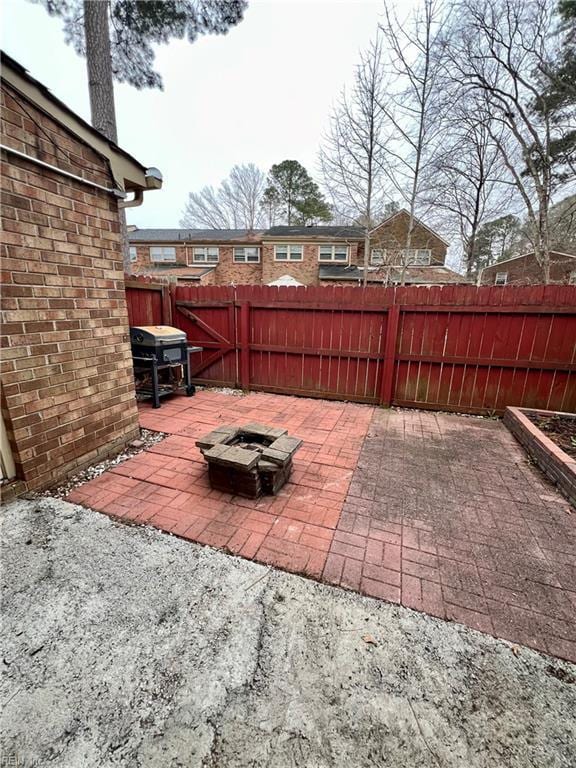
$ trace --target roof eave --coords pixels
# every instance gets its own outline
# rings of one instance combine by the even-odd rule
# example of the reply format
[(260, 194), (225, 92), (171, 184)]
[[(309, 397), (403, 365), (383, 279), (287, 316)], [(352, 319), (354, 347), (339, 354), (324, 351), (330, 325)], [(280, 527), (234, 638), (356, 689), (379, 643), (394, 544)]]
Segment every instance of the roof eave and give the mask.
[(30, 75), (27, 70), (6, 54), (2, 52), (2, 79), (22, 95), (31, 101), (40, 110), (60, 124), (99, 154), (108, 159), (114, 180), (120, 189), (131, 191), (158, 189), (162, 187), (162, 180), (157, 175), (151, 176), (149, 170), (123, 149), (100, 133), (53, 94), (41, 83)]

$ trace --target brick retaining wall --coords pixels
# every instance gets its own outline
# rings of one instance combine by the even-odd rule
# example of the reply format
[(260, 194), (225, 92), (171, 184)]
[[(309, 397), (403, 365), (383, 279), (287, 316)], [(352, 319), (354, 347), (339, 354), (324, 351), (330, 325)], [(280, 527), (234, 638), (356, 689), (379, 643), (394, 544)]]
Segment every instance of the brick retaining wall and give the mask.
[(555, 444), (546, 434), (535, 425), (526, 414), (530, 413), (545, 416), (560, 415), (576, 419), (575, 414), (533, 409), (524, 409), (507, 407), (504, 416), (504, 423), (542, 470), (558, 487), (576, 508), (576, 461)]

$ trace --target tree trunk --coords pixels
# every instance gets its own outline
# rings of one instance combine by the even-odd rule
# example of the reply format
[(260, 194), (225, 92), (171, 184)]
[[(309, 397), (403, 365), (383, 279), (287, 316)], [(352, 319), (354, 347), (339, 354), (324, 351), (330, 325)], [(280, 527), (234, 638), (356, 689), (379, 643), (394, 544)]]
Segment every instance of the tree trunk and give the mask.
[[(84, 26), (89, 92), (92, 126), (114, 143), (118, 142), (114, 97), (111, 51), (108, 16), (109, 4), (108, 0), (84, 0)], [(126, 217), (124, 209), (119, 209), (124, 270), (127, 274), (131, 273)]]
[(363, 286), (366, 287), (367, 285), (368, 270), (369, 264), (370, 240), (370, 235), (369, 228), (367, 227), (364, 240), (364, 261), (363, 282)]
[(112, 66), (108, 18), (108, 0), (84, 0), (84, 25), (88, 78), (92, 125), (109, 139), (117, 143), (117, 131), (114, 101)]

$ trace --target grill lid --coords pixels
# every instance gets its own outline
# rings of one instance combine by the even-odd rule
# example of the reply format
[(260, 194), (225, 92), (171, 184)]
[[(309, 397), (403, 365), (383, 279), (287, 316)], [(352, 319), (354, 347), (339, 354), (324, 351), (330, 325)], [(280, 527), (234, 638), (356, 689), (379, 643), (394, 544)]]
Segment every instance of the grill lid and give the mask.
[(149, 345), (154, 345), (175, 344), (186, 342), (186, 333), (175, 327), (160, 325), (156, 326), (135, 326), (130, 328), (130, 338), (132, 344)]

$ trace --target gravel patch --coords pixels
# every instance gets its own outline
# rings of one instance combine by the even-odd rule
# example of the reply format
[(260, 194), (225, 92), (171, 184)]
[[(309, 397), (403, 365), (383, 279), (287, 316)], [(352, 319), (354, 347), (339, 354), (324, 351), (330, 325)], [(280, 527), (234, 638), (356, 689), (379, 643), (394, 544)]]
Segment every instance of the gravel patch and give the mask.
[(0, 696), (2, 704), (1, 755), (5, 765), (99, 768), (251, 767), (356, 768), (383, 766), (478, 768), (572, 767), (576, 746), (576, 667), (453, 624), (267, 568), (142, 527), (123, 525), (95, 512), (51, 498), (13, 502), (4, 508), (2, 534), (4, 644)]
[[(65, 483), (44, 492), (39, 495), (64, 499), (68, 496), (73, 489), (99, 476), (109, 469), (126, 461), (141, 452), (157, 444), (167, 437), (166, 433), (140, 428), (140, 438), (131, 442), (120, 452), (111, 458), (107, 459), (90, 466), (67, 479)], [(29, 494), (33, 497), (38, 494)]]

